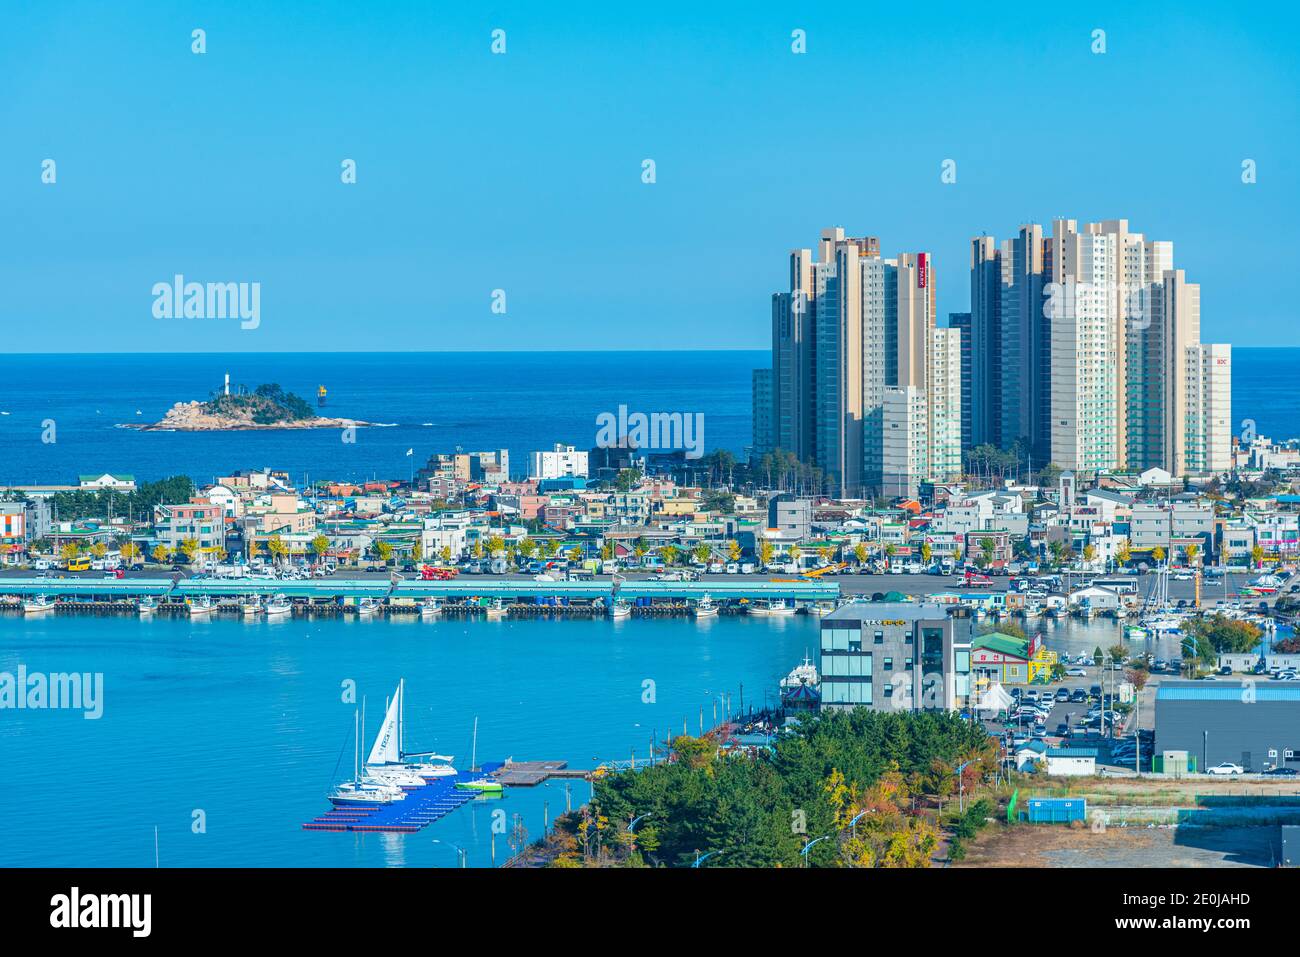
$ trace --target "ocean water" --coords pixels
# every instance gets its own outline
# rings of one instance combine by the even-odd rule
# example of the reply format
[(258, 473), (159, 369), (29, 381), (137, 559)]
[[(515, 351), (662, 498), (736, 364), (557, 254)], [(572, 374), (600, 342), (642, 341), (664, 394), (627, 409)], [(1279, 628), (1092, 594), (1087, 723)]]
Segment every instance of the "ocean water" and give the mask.
[[(626, 405), (629, 412), (687, 412), (703, 414), (705, 448), (743, 450), (751, 441), (751, 370), (770, 361), (766, 352), (626, 352), (618, 353), (422, 353), (175, 355), (8, 355), (0, 386), (0, 474), (0, 484), (74, 484), (78, 473), (118, 472), (149, 480), (182, 472), (203, 483), (238, 468), (271, 467), (287, 469), (298, 481), (304, 476), (353, 480), (407, 476), (434, 452), (508, 448), (513, 472), (526, 472), (528, 453), (561, 442), (588, 449), (596, 445), (596, 416)], [(123, 423), (157, 422), (176, 401), (202, 400), (221, 388), (226, 372), (237, 386), (274, 382), (314, 402), (319, 384), (329, 391), (325, 415), (385, 424), (390, 427), (357, 430), (355, 444), (343, 443), (341, 429), (202, 433), (144, 432), (117, 427)], [(54, 423), (54, 442), (43, 441), (49, 420)]]
[[(765, 351), (708, 352), (79, 355), (7, 355), (0, 385), (0, 439), (0, 484), (71, 483), (79, 473), (126, 472), (148, 480), (182, 472), (203, 483), (237, 468), (279, 467), (294, 475), (354, 479), (407, 476), (435, 451), (509, 448), (514, 472), (526, 471), (527, 454), (560, 441), (591, 449), (596, 443), (596, 415), (626, 405), (630, 412), (702, 412), (705, 448), (743, 453), (751, 441), (751, 370), (771, 363)], [(202, 399), (221, 387), (226, 372), (237, 385), (275, 382), (313, 401), (319, 384), (330, 390), (325, 414), (391, 425), (358, 431), (355, 444), (343, 443), (339, 430), (208, 433), (144, 433), (116, 427), (124, 423), (159, 420), (175, 401)], [(1300, 348), (1234, 350), (1233, 415), (1238, 431), (1244, 418), (1254, 419), (1257, 431), (1277, 438), (1300, 436), (1300, 391), (1294, 384)], [(42, 441), (52, 420), (55, 442)]]
[[(399, 678), (406, 678), (406, 746), (454, 755), (457, 768), (470, 768), (472, 728), (478, 716), (478, 761), (564, 759), (576, 768), (649, 754), (653, 737), (711, 724), (719, 695), (730, 694), (733, 708), (762, 702), (807, 650), (816, 655), (817, 621), (811, 618), (593, 621), (293, 621), (247, 624), (240, 620), (89, 618), (53, 616), (32, 620), (0, 615), (0, 672), (101, 672), (104, 676), (103, 716), (92, 721), (73, 711), (0, 710), (0, 866), (153, 866), (156, 825), (161, 866), (457, 866), (454, 844), (466, 848), (470, 867), (490, 865), (492, 811), (504, 808), (508, 822), (518, 813), (531, 837), (540, 836), (546, 820), (587, 800), (590, 786), (582, 780), (507, 790), (504, 799), (479, 799), (415, 834), (358, 834), (302, 831), (301, 825), (327, 810), (330, 784), (352, 777), (354, 708), (343, 701), (343, 682), (351, 680), (366, 699), (366, 753)], [(206, 833), (192, 832), (195, 810), (204, 813)], [(503, 836), (496, 837), (498, 862), (510, 855)]]

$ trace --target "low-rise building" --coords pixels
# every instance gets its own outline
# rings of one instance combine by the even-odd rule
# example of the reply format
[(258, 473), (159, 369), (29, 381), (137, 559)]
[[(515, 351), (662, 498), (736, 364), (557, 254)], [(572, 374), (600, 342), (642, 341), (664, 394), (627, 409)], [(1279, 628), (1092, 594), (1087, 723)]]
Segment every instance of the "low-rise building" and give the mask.
[(821, 619), (820, 632), (821, 707), (833, 709), (850, 709), (860, 706), (876, 710), (957, 710), (966, 704), (970, 691), (971, 645), (971, 620), (950, 618), (940, 605), (882, 602), (847, 604)]

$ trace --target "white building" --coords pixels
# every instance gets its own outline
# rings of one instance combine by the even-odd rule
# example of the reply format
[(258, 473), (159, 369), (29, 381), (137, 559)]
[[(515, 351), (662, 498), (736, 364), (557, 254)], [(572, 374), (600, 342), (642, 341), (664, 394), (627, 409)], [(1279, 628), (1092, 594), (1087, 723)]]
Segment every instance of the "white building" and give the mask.
[(883, 424), (883, 492), (890, 497), (902, 496), (911, 498), (917, 496), (918, 484), (928, 477), (928, 437), (929, 429), (926, 390), (910, 386), (902, 388), (889, 388), (885, 389)]
[(574, 477), (587, 478), (589, 452), (577, 450), (574, 445), (564, 445), (557, 443), (552, 450), (531, 453), (529, 479), (541, 480)]
[(79, 475), (79, 485), (80, 489), (95, 490), (107, 489), (115, 491), (132, 491), (137, 487), (133, 475), (118, 475), (107, 473), (97, 474)]

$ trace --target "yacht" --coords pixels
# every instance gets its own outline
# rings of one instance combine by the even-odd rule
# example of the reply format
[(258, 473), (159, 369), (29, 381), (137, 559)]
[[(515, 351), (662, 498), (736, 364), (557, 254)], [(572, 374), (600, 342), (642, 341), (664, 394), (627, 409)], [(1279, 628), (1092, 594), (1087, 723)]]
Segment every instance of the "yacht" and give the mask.
[(332, 789), (328, 796), (330, 801), (336, 806), (358, 806), (373, 807), (386, 805), (406, 798), (406, 793), (399, 786), (381, 782), (368, 776), (364, 779), (361, 772), (359, 755), (360, 737), (360, 716), (358, 710), (354, 714), (354, 776), (352, 781), (345, 782)]
[(791, 604), (782, 599), (759, 599), (747, 604), (747, 614), (765, 617), (774, 616), (786, 616), (795, 614), (795, 607)]
[(402, 749), (404, 738), (404, 679), (400, 679), (394, 695), (388, 703), (385, 716), (365, 764), (365, 775), (381, 783), (407, 788), (421, 787), (430, 780), (457, 774), (456, 770), (450, 763), (453, 757), (430, 752), (419, 756), (428, 759), (423, 762), (408, 762), (404, 758), (417, 755), (405, 753)]
[(406, 794), (401, 788), (384, 784), (368, 783), (359, 780), (342, 783), (329, 793), (329, 800), (336, 806), (379, 806), (386, 805), (405, 798)]
[(503, 784), (491, 778), (485, 777), (469, 781), (459, 782), (454, 785), (455, 789), (488, 794), (503, 794)]
[(206, 595), (202, 595), (195, 598), (191, 599), (188, 605), (188, 614), (192, 618), (209, 616), (213, 611), (215, 607), (210, 597)]
[(1132, 640), (1145, 640), (1152, 635), (1147, 629), (1136, 625), (1129, 625), (1124, 628), (1123, 634), (1125, 639)]
[(23, 602), (23, 611), (25, 615), (36, 615), (53, 611), (55, 607), (55, 603), (48, 598), (48, 596), (41, 594), (34, 597)]
[(292, 614), (292, 605), (285, 595), (281, 594), (276, 594), (266, 603), (265, 610), (268, 619), (274, 619), (287, 617)]
[(692, 605), (691, 610), (692, 615), (697, 619), (715, 617), (718, 615), (718, 607), (713, 601), (710, 595), (706, 593), (696, 602)]

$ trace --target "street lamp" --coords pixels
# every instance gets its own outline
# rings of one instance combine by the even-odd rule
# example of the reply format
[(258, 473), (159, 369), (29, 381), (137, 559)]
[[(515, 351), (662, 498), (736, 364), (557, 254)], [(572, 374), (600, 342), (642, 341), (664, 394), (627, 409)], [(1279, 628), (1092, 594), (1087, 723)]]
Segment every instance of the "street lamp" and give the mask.
[(452, 848), (457, 852), (459, 862), (459, 866), (463, 869), (467, 868), (467, 851), (462, 847), (452, 842), (434, 838), (431, 843), (438, 844), (443, 844)]
[(851, 819), (850, 823), (850, 827), (852, 830), (853, 839), (856, 840), (856, 824), (859, 819), (873, 811), (869, 809), (860, 812)]
[(695, 859), (691, 866), (693, 868), (699, 868), (706, 859), (721, 852), (718, 851), (709, 851), (702, 855), (701, 856), (697, 848)]
[(816, 844), (833, 836), (828, 834), (814, 839), (806, 843), (800, 853), (804, 860), (804, 867), (808, 866), (807, 862), (808, 854), (812, 847)]

